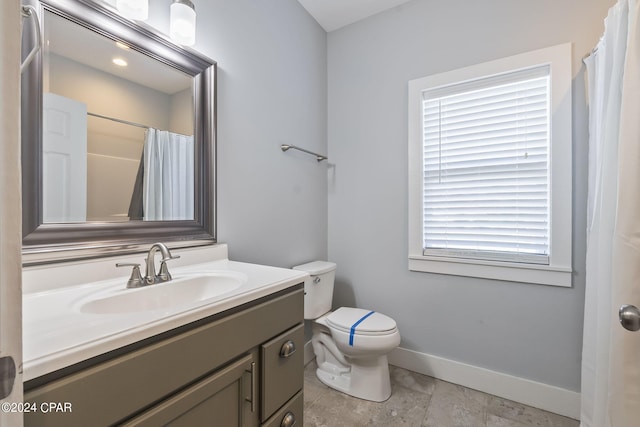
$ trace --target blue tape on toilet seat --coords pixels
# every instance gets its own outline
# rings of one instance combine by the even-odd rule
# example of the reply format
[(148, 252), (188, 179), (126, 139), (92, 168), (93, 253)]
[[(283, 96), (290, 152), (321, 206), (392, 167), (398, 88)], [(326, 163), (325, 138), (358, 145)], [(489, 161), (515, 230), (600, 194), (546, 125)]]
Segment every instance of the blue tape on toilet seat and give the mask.
[(375, 311), (371, 311), (365, 315), (355, 322), (350, 329), (349, 344), (351, 346), (353, 346), (353, 342), (355, 333), (356, 327), (367, 318), (373, 314), (375, 313)]

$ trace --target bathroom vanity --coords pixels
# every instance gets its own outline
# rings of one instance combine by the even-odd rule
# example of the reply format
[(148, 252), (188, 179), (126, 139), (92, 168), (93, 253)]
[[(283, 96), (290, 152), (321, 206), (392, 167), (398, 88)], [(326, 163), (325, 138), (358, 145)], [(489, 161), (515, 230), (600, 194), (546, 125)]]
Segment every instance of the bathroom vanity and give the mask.
[[(146, 25), (139, 25), (99, 2), (88, 0), (24, 0), (34, 24), (22, 39), (25, 56), (34, 45), (40, 51), (22, 73), (22, 121), (23, 247), (23, 358), (24, 400), (25, 426), (76, 426), (137, 425), (291, 426), (302, 419), (303, 349), (303, 283), (309, 275), (300, 271), (229, 261), (225, 244), (216, 244), (216, 118), (216, 62), (199, 53), (175, 44)], [(173, 202), (185, 214), (152, 216), (150, 208), (141, 209), (142, 194), (128, 189), (140, 187), (140, 148), (150, 142), (140, 129), (155, 129), (192, 138), (193, 156), (174, 168), (193, 186)], [(145, 275), (117, 268), (115, 264), (153, 265), (159, 240), (182, 258), (163, 254), (159, 274)], [(110, 72), (102, 65), (90, 61), (112, 57), (113, 53), (145, 66)], [(63, 124), (74, 122), (65, 146), (79, 149), (61, 156), (53, 147)], [(119, 182), (125, 169), (112, 165), (85, 168), (100, 157), (101, 162), (119, 158), (118, 163), (132, 165), (129, 184)], [(38, 47), (39, 27), (47, 28), (47, 45)], [(93, 183), (109, 185), (108, 191), (89, 189), (89, 175)], [(108, 209), (94, 215), (93, 200)], [(116, 171), (115, 176), (98, 175), (99, 170)], [(77, 91), (79, 81), (95, 85)], [(163, 106), (162, 114), (151, 114), (156, 106)], [(165, 260), (174, 278), (165, 272)], [(90, 126), (87, 117), (100, 122)]]
[[(302, 420), (303, 354), (304, 343), (303, 320), (303, 285), (306, 275), (292, 270), (235, 262), (224, 259), (178, 267), (172, 272), (175, 282), (147, 287), (171, 286), (175, 290), (189, 284), (180, 279), (198, 273), (245, 275), (242, 285), (214, 297), (188, 304), (145, 306), (142, 299), (147, 297), (146, 290), (125, 289), (126, 276), (112, 279), (51, 289), (28, 289), (46, 269), (25, 271), (26, 292), (24, 302), (25, 326), (25, 403), (35, 410), (25, 413), (25, 426), (90, 426), (109, 425), (142, 426), (172, 425), (259, 426), (290, 426)], [(117, 295), (133, 295), (141, 301), (140, 308), (129, 309), (118, 300), (111, 314), (105, 302), (96, 313), (88, 303), (104, 299), (105, 292), (115, 283), (120, 287)], [(82, 266), (67, 266), (82, 276), (82, 270), (94, 271), (86, 263)], [(227, 254), (225, 245), (218, 245), (208, 253)], [(195, 250), (189, 250), (182, 258), (194, 257)]]

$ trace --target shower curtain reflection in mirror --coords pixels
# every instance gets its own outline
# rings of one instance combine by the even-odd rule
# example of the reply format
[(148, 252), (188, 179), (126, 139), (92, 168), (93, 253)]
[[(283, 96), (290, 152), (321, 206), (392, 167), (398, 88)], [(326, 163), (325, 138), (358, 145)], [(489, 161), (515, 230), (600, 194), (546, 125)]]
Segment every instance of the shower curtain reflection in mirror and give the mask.
[(136, 181), (129, 213), (131, 219), (140, 218), (146, 221), (175, 220), (194, 220), (194, 137), (150, 128), (146, 131), (143, 155), (143, 159)]

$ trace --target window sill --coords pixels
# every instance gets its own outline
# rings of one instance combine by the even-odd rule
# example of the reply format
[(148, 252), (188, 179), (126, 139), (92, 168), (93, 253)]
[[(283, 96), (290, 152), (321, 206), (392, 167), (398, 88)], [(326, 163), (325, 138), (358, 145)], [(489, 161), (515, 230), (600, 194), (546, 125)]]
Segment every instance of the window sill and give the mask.
[(571, 287), (572, 281), (572, 271), (570, 267), (562, 267), (543, 265), (502, 262), (439, 257), (418, 256), (409, 256), (409, 270), (414, 271), (498, 280), (525, 283), (565, 287)]

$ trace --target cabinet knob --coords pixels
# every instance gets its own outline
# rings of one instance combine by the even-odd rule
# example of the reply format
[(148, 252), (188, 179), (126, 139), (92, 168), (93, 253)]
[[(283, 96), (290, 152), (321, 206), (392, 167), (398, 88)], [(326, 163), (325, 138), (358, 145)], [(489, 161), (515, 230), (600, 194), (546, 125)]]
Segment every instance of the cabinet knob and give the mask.
[(291, 412), (287, 412), (283, 418), (281, 423), (280, 426), (283, 427), (292, 427), (296, 424), (296, 420), (294, 414)]
[(295, 343), (291, 340), (289, 340), (283, 344), (279, 353), (281, 358), (287, 358), (294, 354), (296, 352), (296, 348)]

